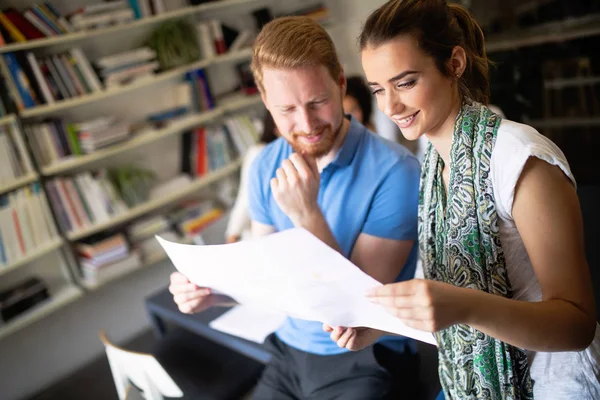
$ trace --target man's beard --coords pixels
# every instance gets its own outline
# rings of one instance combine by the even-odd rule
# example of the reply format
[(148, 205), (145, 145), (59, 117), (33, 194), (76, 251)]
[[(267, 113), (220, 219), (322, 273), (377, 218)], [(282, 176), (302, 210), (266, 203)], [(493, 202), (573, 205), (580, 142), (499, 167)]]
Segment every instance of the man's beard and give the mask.
[[(313, 157), (321, 157), (329, 153), (332, 149), (336, 141), (339, 136), (343, 126), (343, 119), (335, 131), (330, 124), (319, 128), (310, 133), (300, 132), (290, 132), (291, 139), (288, 141), (296, 153), (303, 154)], [(318, 142), (313, 144), (307, 142), (301, 139), (302, 136), (313, 136), (316, 135), (323, 135)]]

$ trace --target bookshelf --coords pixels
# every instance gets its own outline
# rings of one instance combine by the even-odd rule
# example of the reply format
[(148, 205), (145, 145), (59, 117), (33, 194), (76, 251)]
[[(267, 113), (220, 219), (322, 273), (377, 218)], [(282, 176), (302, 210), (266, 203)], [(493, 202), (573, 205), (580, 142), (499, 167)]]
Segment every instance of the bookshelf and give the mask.
[[(104, 280), (97, 282), (87, 282), (84, 280), (82, 280), (82, 284), (86, 290), (91, 291), (97, 290), (102, 287), (131, 273), (152, 267), (158, 263), (167, 259), (167, 254), (164, 252), (159, 252), (149, 257), (140, 264), (134, 267), (127, 269), (123, 270)], [(191, 244), (194, 242), (190, 239), (186, 238), (179, 242), (185, 244)]]
[(118, 146), (107, 147), (92, 153), (76, 157), (40, 168), (43, 176), (50, 176), (82, 168), (91, 164), (117, 155), (126, 152), (131, 151), (170, 136), (175, 135), (224, 115), (223, 109), (217, 109), (184, 117), (183, 119), (174, 122), (170, 124), (165, 128), (138, 134), (131, 139)]
[(251, 52), (249, 48), (238, 52), (218, 56), (208, 60), (203, 60), (159, 73), (147, 79), (140, 79), (125, 86), (111, 88), (74, 98), (58, 101), (54, 104), (46, 104), (24, 109), (20, 114), (21, 118), (25, 119), (46, 116), (64, 110), (88, 104), (113, 97), (119, 96), (123, 94), (171, 80), (182, 76), (187, 72), (213, 65), (217, 65), (221, 63), (240, 61), (251, 57)]
[(99, 161), (142, 147), (171, 136), (179, 134), (194, 127), (216, 120), (228, 114), (253, 105), (259, 104), (261, 101), (259, 96), (245, 97), (240, 96), (236, 97), (232, 97), (230, 101), (209, 111), (193, 114), (185, 117), (180, 120), (175, 121), (164, 128), (139, 134), (133, 138), (117, 146), (108, 147), (86, 155), (71, 158), (65, 161), (58, 162), (50, 165), (41, 167), (41, 173), (45, 176), (50, 176), (67, 172), (82, 168)]
[(229, 165), (218, 170), (196, 179), (190, 184), (183, 189), (169, 194), (170, 195), (155, 199), (132, 208), (125, 213), (114, 217), (107, 221), (78, 231), (67, 233), (67, 238), (71, 241), (76, 241), (87, 237), (93, 234), (118, 226), (178, 201), (219, 180), (237, 171), (241, 165), (242, 161), (238, 160)]
[(32, 40), (26, 42), (9, 44), (5, 46), (0, 46), (0, 54), (10, 52), (29, 50), (39, 48), (46, 48), (79, 42), (105, 35), (121, 33), (145, 27), (152, 27), (166, 21), (181, 18), (188, 17), (207, 12), (224, 10), (228, 8), (243, 5), (249, 5), (260, 2), (262, 0), (222, 0), (204, 4), (190, 6), (180, 9), (140, 19), (120, 25), (86, 31), (70, 33), (55, 37)]
[(49, 299), (27, 311), (20, 316), (10, 321), (5, 325), (0, 327), (0, 340), (5, 337), (49, 315), (64, 306), (75, 301), (83, 295), (82, 289), (74, 285), (70, 284), (61, 288), (51, 295)]
[(0, 117), (0, 126), (2, 126), (10, 124), (16, 121), (17, 117), (13, 114), (9, 114), (2, 117)]
[(5, 184), (0, 186), (0, 195), (2, 195), (19, 188), (25, 186), (38, 180), (38, 175), (36, 172), (32, 172), (24, 176), (17, 179), (10, 183)]
[(494, 35), (490, 36), (486, 41), (486, 49), (488, 53), (512, 50), (523, 47), (527, 47), (540, 45), (548, 43), (561, 42), (600, 34), (600, 15), (596, 14), (592, 14), (583, 17), (573, 18), (558, 22), (548, 23), (538, 27), (510, 32), (504, 34)]
[[(174, 149), (179, 147), (179, 135), (197, 128), (214, 126), (233, 114), (262, 105), (261, 96), (243, 94), (239, 91), (239, 78), (232, 64), (250, 60), (252, 53), (249, 47), (199, 60), (138, 79), (130, 83), (94, 91), (88, 90), (75, 97), (54, 95), (54, 102), (21, 109), (0, 119), (0, 125), (10, 126), (20, 149), (24, 151), (25, 173), (14, 180), (0, 183), (0, 195), (10, 194), (28, 185), (38, 185), (45, 200), (51, 205), (45, 183), (56, 177), (81, 171), (89, 172), (92, 168), (110, 166), (113, 157), (121, 156), (124, 161), (130, 152), (156, 151), (156, 169), (160, 171)], [(132, 272), (145, 269), (166, 259), (165, 253), (150, 254), (141, 265), (124, 269), (106, 279), (93, 283), (87, 282), (81, 277), (74, 246), (80, 241), (114, 228), (123, 229), (129, 224), (160, 210), (165, 210), (239, 171), (243, 160), (237, 158), (211, 171), (199, 174), (188, 184), (130, 208), (98, 223), (78, 230), (68, 231), (61, 230), (55, 208), (50, 207), (48, 216), (59, 234), (20, 257), (0, 265), (0, 276), (4, 277), (4, 284), (30, 274), (34, 270), (48, 272), (50, 298), (0, 327), (1, 339), (41, 319), (58, 309), (75, 301), (89, 291), (95, 290)], [(21, 127), (21, 122), (26, 121), (28, 125), (48, 121), (47, 117), (57, 118), (63, 121), (85, 121), (99, 116), (112, 115), (137, 121), (162, 110), (150, 107), (147, 99), (160, 98), (166, 89), (177, 86), (188, 73), (216, 66), (206, 79), (214, 91), (214, 108), (191, 112), (172, 120), (159, 128), (144, 130), (119, 143), (76, 156), (63, 156), (50, 164), (44, 165), (37, 159), (33, 162), (34, 153)], [(95, 59), (136, 48), (139, 39), (164, 22), (183, 18), (187, 19), (209, 12), (217, 12), (216, 17), (241, 30), (253, 25), (243, 22), (237, 27), (237, 16), (227, 8), (238, 8), (250, 22), (254, 22), (249, 14), (250, 7), (275, 3), (271, 0), (220, 0), (139, 19), (126, 24), (1, 46), (0, 54), (28, 51), (35, 57), (47, 57), (70, 47), (81, 46), (85, 53), (90, 52)], [(56, 251), (62, 262), (42, 267), (42, 258)], [(118, 43), (120, 34), (126, 36), (122, 43)]]
[(9, 265), (4, 266), (0, 266), (0, 276), (10, 272), (43, 256), (51, 252), (60, 248), (64, 243), (63, 238), (57, 237), (52, 240), (46, 244), (38, 248), (35, 252), (24, 257), (20, 259)]

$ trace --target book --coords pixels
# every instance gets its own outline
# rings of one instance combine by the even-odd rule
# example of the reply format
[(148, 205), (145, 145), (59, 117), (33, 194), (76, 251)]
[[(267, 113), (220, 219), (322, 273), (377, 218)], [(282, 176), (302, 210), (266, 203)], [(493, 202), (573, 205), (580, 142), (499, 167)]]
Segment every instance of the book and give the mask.
[(30, 51), (26, 53), (27, 60), (34, 74), (36, 80), (41, 90), (44, 99), (47, 104), (54, 104), (55, 100), (47, 81), (44, 76), (40, 67), (35, 57)]
[(4, 14), (20, 32), (24, 35), (27, 40), (31, 40), (38, 39), (46, 37), (38, 28), (29, 21), (20, 13), (13, 8), (9, 8), (3, 11)]
[(214, 19), (209, 21), (209, 24), (212, 37), (216, 54), (223, 54), (227, 52), (227, 48), (224, 36), (222, 25), (220, 21)]
[(0, 10), (0, 23), (8, 33), (14, 42), (25, 42), (28, 40), (23, 33), (19, 31), (9, 18)]

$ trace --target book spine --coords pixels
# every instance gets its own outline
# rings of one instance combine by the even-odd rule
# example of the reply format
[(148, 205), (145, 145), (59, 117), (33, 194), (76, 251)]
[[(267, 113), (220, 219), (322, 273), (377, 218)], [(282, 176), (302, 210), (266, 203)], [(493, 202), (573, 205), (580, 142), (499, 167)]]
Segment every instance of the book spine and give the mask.
[(70, 51), (79, 66), (80, 66), (88, 84), (96, 91), (102, 91), (102, 86), (97, 76), (91, 66), (88, 60), (83, 53), (81, 49), (75, 48)]
[(49, 26), (37, 15), (31, 10), (28, 10), (23, 13), (24, 17), (47, 37), (55, 36), (59, 35)]
[(6, 30), (10, 34), (12, 38), (15, 42), (26, 42), (27, 40), (23, 33), (18, 30), (16, 26), (12, 23), (2, 11), (0, 11), (0, 23)]
[(34, 55), (29, 51), (26, 56), (34, 75), (43, 95), (44, 99), (47, 104), (54, 104), (55, 100), (51, 92), (46, 80)]
[(35, 106), (35, 102), (29, 89), (25, 74), (20, 67), (13, 53), (7, 53), (2, 55), (6, 64), (13, 80), (18, 89), (24, 104), (27, 108)]

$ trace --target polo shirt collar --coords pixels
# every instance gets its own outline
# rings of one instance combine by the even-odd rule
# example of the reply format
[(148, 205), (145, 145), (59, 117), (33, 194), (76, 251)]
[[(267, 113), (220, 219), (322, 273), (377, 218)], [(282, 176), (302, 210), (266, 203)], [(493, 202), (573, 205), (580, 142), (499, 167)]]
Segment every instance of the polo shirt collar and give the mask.
[(353, 159), (359, 144), (361, 136), (363, 135), (365, 129), (353, 116), (346, 115), (346, 117), (350, 119), (350, 126), (345, 139), (333, 162), (331, 163), (341, 167), (349, 165)]

